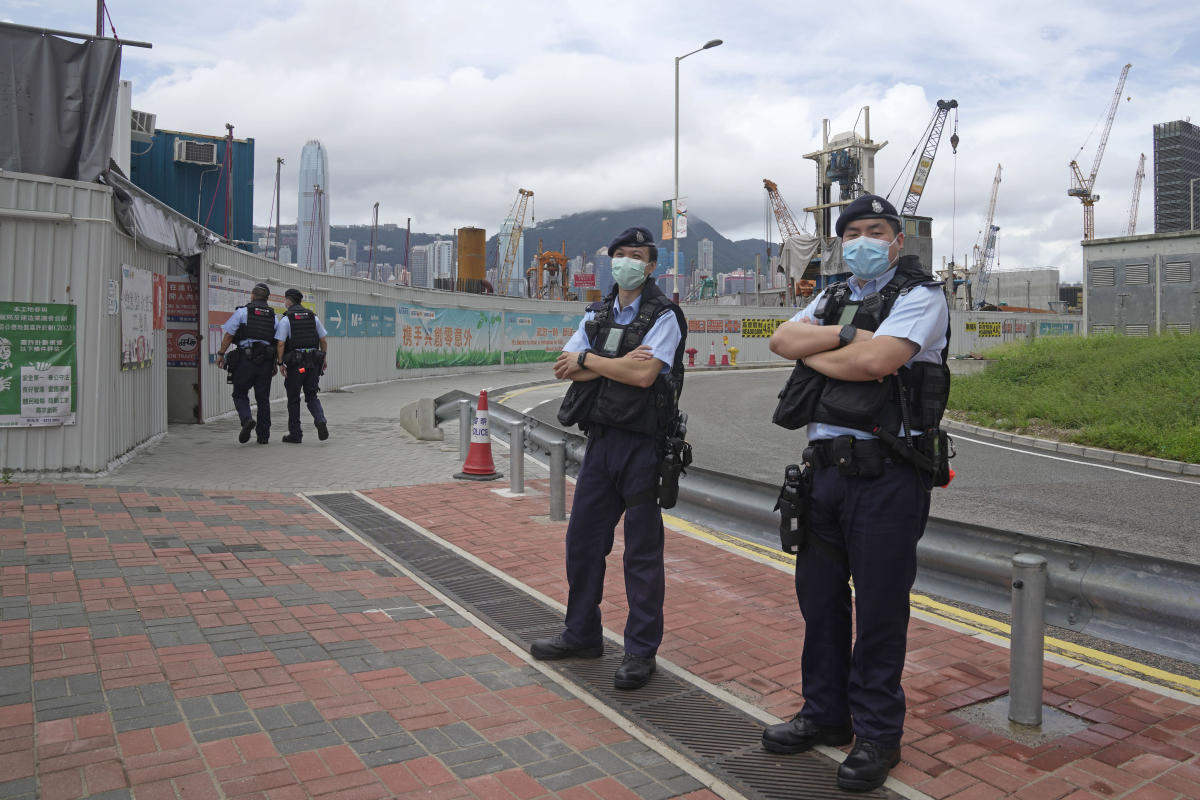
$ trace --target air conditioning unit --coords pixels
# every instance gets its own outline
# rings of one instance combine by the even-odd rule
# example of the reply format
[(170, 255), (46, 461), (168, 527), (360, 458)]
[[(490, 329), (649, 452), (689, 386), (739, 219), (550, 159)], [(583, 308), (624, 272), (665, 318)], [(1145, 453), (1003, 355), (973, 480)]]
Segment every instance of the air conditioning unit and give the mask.
[(152, 142), (156, 125), (156, 115), (147, 112), (132, 110), (131, 115), (131, 140), (146, 143)]
[(193, 140), (177, 139), (174, 146), (174, 160), (178, 162), (197, 164), (210, 165), (217, 163), (217, 142), (202, 142)]

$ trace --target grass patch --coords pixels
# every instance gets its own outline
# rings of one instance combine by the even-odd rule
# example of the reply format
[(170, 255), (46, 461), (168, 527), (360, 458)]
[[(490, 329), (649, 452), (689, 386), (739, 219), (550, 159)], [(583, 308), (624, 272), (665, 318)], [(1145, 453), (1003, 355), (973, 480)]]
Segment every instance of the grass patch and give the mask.
[(952, 379), (949, 405), (954, 417), (988, 427), (1032, 434), (1090, 446), (1188, 462), (1200, 462), (1200, 332), (1187, 335), (1174, 334), (1145, 338), (1108, 335), (1081, 337), (1043, 337), (1027, 342), (1015, 342), (987, 351), (997, 361), (981, 374)]

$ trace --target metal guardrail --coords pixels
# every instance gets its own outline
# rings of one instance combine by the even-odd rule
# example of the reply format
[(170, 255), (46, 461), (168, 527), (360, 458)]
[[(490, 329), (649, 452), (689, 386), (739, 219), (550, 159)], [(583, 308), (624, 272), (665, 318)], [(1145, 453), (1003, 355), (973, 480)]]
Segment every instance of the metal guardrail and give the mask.
[[(1019, 552), (1039, 555), (1047, 560), (1046, 621), (1051, 625), (1200, 665), (1200, 566), (931, 517), (918, 547), (917, 590), (1007, 614), (1011, 611), (1012, 557)], [(778, 515), (773, 510), (779, 487), (692, 466), (681, 479), (676, 515), (771, 546), (778, 543)], [(488, 415), (502, 423), (496, 432), (504, 434), (513, 423), (523, 421), (526, 427), (525, 450), (549, 457), (552, 444), (565, 440), (568, 471), (576, 471), (586, 449), (586, 438), (493, 403)], [(437, 422), (458, 419), (460, 399), (474, 404), (475, 397), (456, 390), (434, 400)]]

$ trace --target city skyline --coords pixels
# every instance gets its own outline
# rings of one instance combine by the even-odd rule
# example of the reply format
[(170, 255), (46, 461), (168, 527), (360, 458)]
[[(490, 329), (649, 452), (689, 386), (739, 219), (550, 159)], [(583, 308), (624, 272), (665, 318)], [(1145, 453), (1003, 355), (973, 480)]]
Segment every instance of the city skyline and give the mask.
[(302, 148), (300, 160), (297, 211), (297, 242), (296, 263), (299, 268), (314, 272), (324, 272), (328, 269), (330, 235), (330, 209), (328, 155), (320, 140), (311, 139)]

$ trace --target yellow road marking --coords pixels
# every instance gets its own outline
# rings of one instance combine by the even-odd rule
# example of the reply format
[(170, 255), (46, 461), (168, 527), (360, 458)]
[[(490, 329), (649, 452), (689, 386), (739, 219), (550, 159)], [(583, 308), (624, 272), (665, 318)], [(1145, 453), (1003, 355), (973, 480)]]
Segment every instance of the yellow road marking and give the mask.
[[(1135, 677), (1200, 698), (1200, 680), (1190, 678), (1052, 637), (1045, 637), (1045, 650), (1078, 661), (1107, 672)], [(1011, 636), (1011, 625), (946, 604), (924, 595), (913, 593), (910, 597), (912, 606), (929, 615), (971, 630), (1009, 640)], [(794, 566), (795, 557), (773, 548), (726, 533), (700, 527), (672, 515), (664, 514), (664, 521), (672, 528), (739, 552), (766, 559), (788, 567)]]
[(544, 387), (555, 385), (558, 381), (548, 381), (545, 383), (514, 390), (505, 394), (499, 398), (498, 402), (505, 403), (514, 398), (531, 391), (546, 388)]

